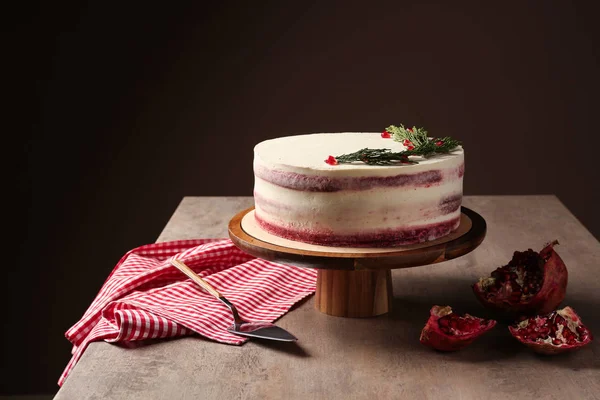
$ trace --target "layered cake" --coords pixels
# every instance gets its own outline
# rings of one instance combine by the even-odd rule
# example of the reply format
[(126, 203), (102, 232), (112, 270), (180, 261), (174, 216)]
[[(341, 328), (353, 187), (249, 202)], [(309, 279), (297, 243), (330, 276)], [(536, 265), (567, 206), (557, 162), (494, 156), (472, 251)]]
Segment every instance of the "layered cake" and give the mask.
[(284, 137), (263, 141), (255, 146), (253, 167), (255, 177), (254, 196), (256, 221), (261, 228), (274, 235), (296, 241), (329, 246), (362, 247), (391, 247), (439, 239), (457, 229), (460, 221), (464, 167), (464, 151), (459, 145), (447, 153), (430, 155), (426, 158), (415, 156), (384, 165), (372, 165), (359, 160), (346, 163), (337, 163), (335, 155), (353, 153), (360, 149), (388, 149), (392, 152), (401, 152), (413, 148), (412, 143), (395, 141), (380, 133), (319, 133)]

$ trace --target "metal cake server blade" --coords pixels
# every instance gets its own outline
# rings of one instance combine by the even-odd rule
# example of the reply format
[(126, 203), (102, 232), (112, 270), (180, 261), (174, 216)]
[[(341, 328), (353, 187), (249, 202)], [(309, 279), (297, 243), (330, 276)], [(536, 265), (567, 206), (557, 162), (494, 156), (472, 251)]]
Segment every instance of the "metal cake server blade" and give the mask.
[(227, 330), (231, 333), (244, 336), (272, 340), (289, 342), (298, 340), (297, 338), (284, 329), (270, 322), (264, 321), (251, 322), (243, 320), (240, 316), (235, 306), (207, 282), (198, 275), (190, 268), (181, 261), (173, 258), (170, 263), (177, 268), (196, 283), (227, 306), (232, 313), (234, 320), (234, 324)]
[(243, 323), (235, 325), (228, 329), (229, 332), (244, 336), (267, 339), (279, 341), (297, 341), (296, 337), (284, 329), (269, 322), (243, 322)]

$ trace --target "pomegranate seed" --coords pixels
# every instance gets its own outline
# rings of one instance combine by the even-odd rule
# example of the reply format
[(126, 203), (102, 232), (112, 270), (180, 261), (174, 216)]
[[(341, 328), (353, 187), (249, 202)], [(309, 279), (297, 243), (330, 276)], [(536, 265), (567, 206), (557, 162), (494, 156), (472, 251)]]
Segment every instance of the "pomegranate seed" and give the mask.
[(411, 145), (409, 145), (408, 147), (407, 145), (407, 150), (409, 150), (409, 151), (414, 149), (415, 147)]
[(552, 342), (554, 345), (559, 345), (563, 343), (558, 339), (553, 339)]
[(338, 163), (335, 157), (334, 157), (330, 155), (325, 161), (327, 164), (332, 165), (337, 165)]
[(413, 128), (408, 128), (407, 130), (411, 132), (413, 132)]
[(381, 134), (381, 137), (384, 138), (391, 138), (391, 136), (389, 132), (385, 131), (384, 130)]
[(438, 146), (441, 146), (445, 143), (442, 141), (437, 141), (435, 144)]

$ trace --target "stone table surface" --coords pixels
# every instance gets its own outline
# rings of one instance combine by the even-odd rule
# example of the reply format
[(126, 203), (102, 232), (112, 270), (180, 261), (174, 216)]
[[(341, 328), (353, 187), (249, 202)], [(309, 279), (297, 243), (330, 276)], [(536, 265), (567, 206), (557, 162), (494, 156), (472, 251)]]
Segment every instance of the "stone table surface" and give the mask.
[[(600, 336), (600, 244), (554, 195), (530, 196), (465, 196), (463, 205), (481, 214), (488, 223), (487, 237), (479, 248), (461, 258), (433, 265), (392, 271), (394, 294), (392, 311), (384, 316), (362, 319), (340, 318), (322, 314), (313, 308), (313, 295), (284, 316), (277, 323), (299, 337), (297, 344), (251, 341), (241, 346), (220, 344), (197, 337), (158, 341), (148, 345), (130, 349), (102, 342), (91, 344), (58, 393), (55, 399), (335, 399), (398, 398), (415, 399), (600, 399), (600, 338), (579, 351), (552, 357), (538, 356), (511, 337), (505, 325), (501, 324), (466, 348), (456, 353), (438, 353), (419, 344), (419, 335), (433, 304), (452, 305), (456, 310), (484, 317), (492, 316), (477, 302), (470, 287), (473, 282), (509, 260), (515, 250), (540, 249), (545, 242), (558, 238), (560, 245), (556, 249), (569, 269), (569, 284), (564, 304), (575, 308), (592, 332)], [(190, 238), (227, 237), (228, 222), (234, 214), (253, 205), (252, 197), (185, 197), (160, 235), (158, 241)]]

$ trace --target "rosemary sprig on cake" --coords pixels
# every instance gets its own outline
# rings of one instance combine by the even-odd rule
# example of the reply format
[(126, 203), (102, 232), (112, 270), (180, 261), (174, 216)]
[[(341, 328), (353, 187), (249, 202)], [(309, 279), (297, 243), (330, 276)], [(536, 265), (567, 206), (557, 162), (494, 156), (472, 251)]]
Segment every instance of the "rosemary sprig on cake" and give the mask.
[(414, 126), (411, 128), (405, 128), (401, 123), (399, 126), (391, 125), (386, 128), (380, 135), (384, 138), (392, 138), (394, 141), (401, 142), (407, 149), (399, 152), (393, 152), (389, 149), (374, 149), (364, 148), (353, 153), (345, 154), (338, 156), (330, 156), (324, 161), (331, 165), (347, 163), (360, 162), (370, 165), (414, 164), (419, 163), (416, 161), (407, 157), (412, 156), (419, 156), (424, 158), (428, 158), (438, 154), (448, 153), (454, 150), (461, 145), (461, 142), (450, 137), (429, 137), (428, 132), (423, 128), (418, 128)]

